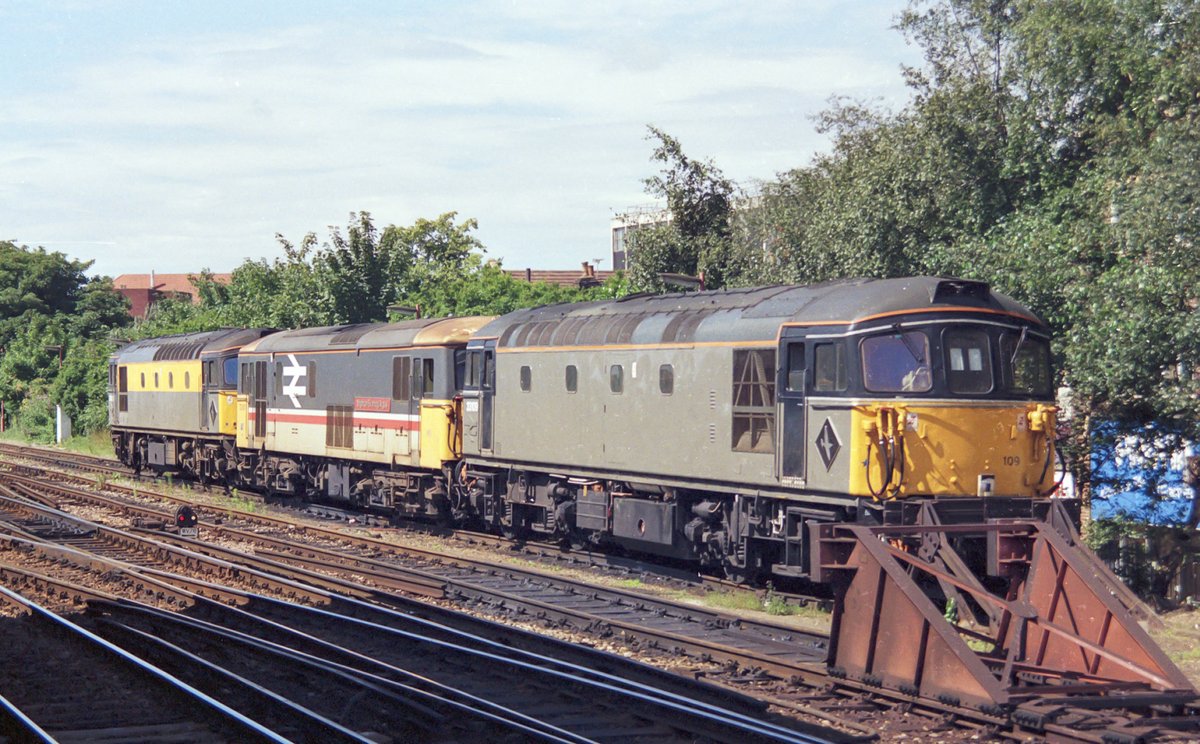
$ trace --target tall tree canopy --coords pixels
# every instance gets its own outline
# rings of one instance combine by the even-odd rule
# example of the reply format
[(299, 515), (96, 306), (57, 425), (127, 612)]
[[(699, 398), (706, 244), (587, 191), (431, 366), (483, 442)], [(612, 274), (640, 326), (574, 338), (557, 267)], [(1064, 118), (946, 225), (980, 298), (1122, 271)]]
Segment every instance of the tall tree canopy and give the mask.
[[(1200, 361), (1200, 245), (1200, 3), (1161, 0), (915, 0), (897, 17), (897, 29), (923, 51), (923, 65), (903, 71), (913, 96), (898, 113), (838, 98), (816, 123), (832, 136), (832, 150), (761, 185), (760, 194), (697, 236), (677, 229), (635, 234), (630, 257), (635, 279), (647, 286), (637, 248), (646, 237), (648, 264), (656, 270), (684, 270), (702, 254), (694, 245), (730, 243), (705, 270), (735, 285), (785, 281), (808, 282), (843, 276), (890, 276), (924, 273), (980, 278), (1030, 304), (1054, 329), (1063, 382), (1074, 391), (1081, 454), (1092, 449), (1092, 419), (1117, 423), (1100, 429), (1110, 436), (1154, 425), (1161, 441), (1200, 440), (1200, 391), (1195, 372)], [(675, 210), (706, 202), (713, 178), (723, 179), (714, 163), (688, 161), (676, 140), (654, 129), (656, 159), (671, 164), (649, 189)], [(1083, 458), (1076, 472), (1086, 483), (1089, 473)]]
[[(474, 219), (459, 221), (455, 212), (446, 213), (435, 219), (420, 219), (408, 226), (389, 225), (380, 231), (369, 212), (352, 213), (346, 232), (331, 226), (328, 241), (322, 244), (315, 233), (306, 234), (297, 245), (277, 235), (285, 256), (272, 262), (248, 260), (233, 271), (230, 284), (223, 286), (202, 275), (200, 281), (203, 303), (196, 309), (167, 304), (162, 311), (171, 314), (165, 325), (183, 330), (224, 325), (290, 328), (387, 320), (389, 305), (417, 309), (425, 317), (476, 314), (495, 314), (533, 305), (576, 300), (599, 293), (621, 291), (619, 284), (589, 292), (515, 280), (495, 264), (483, 261), (484, 246), (474, 234), (477, 225)], [(165, 327), (161, 318), (142, 326), (147, 335), (161, 333)]]
[(61, 404), (83, 432), (103, 427), (107, 421), (104, 360), (114, 347), (109, 334), (129, 323), (128, 302), (114, 291), (109, 278), (85, 276), (92, 263), (68, 259), (64, 254), (0, 241), (0, 395), (10, 422), (33, 438), (45, 440), (52, 436), (53, 406)]
[(679, 141), (657, 128), (649, 127), (648, 138), (657, 142), (651, 160), (662, 164), (661, 173), (643, 181), (648, 194), (666, 200), (667, 218), (629, 232), (630, 282), (638, 290), (660, 290), (665, 288), (659, 274), (672, 273), (704, 277), (706, 285), (711, 288), (725, 286), (733, 269), (731, 217), (737, 188), (711, 161), (698, 161), (686, 156)]

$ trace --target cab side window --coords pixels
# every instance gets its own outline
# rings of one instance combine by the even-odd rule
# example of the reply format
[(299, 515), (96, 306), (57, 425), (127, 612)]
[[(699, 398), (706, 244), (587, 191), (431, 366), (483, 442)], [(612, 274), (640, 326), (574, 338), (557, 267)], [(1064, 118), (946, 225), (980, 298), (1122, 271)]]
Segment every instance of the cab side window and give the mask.
[(420, 358), (413, 360), (413, 375), (412, 392), (414, 398), (423, 398), (432, 394), (434, 385), (434, 359)]
[(394, 400), (408, 400), (410, 397), (411, 367), (412, 360), (408, 357), (395, 357), (393, 360), (393, 389), (392, 396)]
[(848, 387), (847, 370), (844, 345), (840, 343), (819, 343), (814, 346), (813, 354), (815, 379), (814, 384), (814, 390), (818, 392), (845, 392)]

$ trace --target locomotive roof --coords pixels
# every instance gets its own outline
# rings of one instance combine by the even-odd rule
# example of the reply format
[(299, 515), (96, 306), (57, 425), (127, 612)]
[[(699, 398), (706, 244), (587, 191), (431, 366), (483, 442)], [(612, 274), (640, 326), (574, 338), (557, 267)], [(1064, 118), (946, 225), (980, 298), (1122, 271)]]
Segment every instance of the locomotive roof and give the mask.
[(416, 346), (436, 346), (452, 344), (464, 344), (473, 332), (493, 320), (494, 316), (468, 316), (459, 318), (419, 319), (388, 323), (364, 323), (282, 331), (267, 336), (243, 349), (243, 353), (302, 352), (341, 350), (402, 348)]
[(477, 337), (497, 338), (499, 347), (759, 341), (775, 340), (781, 323), (849, 326), (900, 313), (944, 310), (951, 308), (1016, 316), (1040, 326), (1041, 322), (1027, 308), (1001, 293), (993, 292), (985, 282), (924, 276), (888, 279), (851, 279), (804, 286), (781, 285), (764, 287), (656, 295), (635, 295), (614, 300), (545, 306), (503, 315), (478, 331)]
[(225, 328), (220, 330), (185, 333), (139, 340), (123, 346), (112, 355), (112, 359), (119, 363), (158, 361), (173, 361), (198, 359), (204, 354), (239, 348), (272, 331), (264, 328), (247, 329)]

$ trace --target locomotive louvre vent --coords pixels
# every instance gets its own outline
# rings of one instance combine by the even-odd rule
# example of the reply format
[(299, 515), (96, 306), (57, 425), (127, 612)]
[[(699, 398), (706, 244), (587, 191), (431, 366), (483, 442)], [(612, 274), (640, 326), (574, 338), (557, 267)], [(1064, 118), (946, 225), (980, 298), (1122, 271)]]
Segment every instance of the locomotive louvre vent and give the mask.
[(717, 440), (717, 428), (715, 423), (710, 423), (708, 426), (708, 436), (710, 444), (715, 444)]
[(635, 330), (641, 322), (647, 315), (642, 313), (628, 315), (620, 325), (617, 335), (616, 342), (622, 344), (627, 344), (631, 342)]
[(510, 345), (509, 341), (523, 326), (520, 324), (511, 324), (502, 332), (498, 340), (498, 346), (504, 347)]
[(578, 343), (586, 345), (604, 345), (608, 330), (614, 318), (610, 316), (593, 316), (585, 323), (579, 334), (579, 339)]
[(154, 361), (169, 361), (182, 360), (196, 358), (203, 347), (204, 343), (175, 342), (160, 346), (155, 352), (154, 357)]
[(541, 321), (534, 324), (527, 339), (527, 345), (532, 346), (538, 346), (542, 345), (541, 341), (548, 331), (552, 332), (553, 324), (552, 322)]
[(587, 319), (576, 317), (566, 319), (558, 324), (552, 337), (550, 343), (553, 346), (560, 346), (573, 345), (576, 341), (578, 330)]
[(529, 325), (528, 332), (525, 334), (523, 342), (519, 345), (526, 346), (532, 346), (537, 345), (537, 340), (544, 325), (542, 322), (534, 322)]
[(542, 346), (546, 346), (550, 345), (553, 334), (558, 324), (556, 321), (548, 321), (538, 324), (538, 329), (535, 335), (531, 333), (531, 345)]
[(610, 344), (619, 343), (622, 329), (630, 316), (624, 315), (614, 316), (605, 338), (605, 343)]
[(356, 343), (368, 332), (373, 328), (370, 324), (356, 324), (347, 326), (330, 338), (330, 345)]
[(663, 332), (662, 342), (670, 342), (675, 340), (679, 332), (679, 327), (687, 317), (687, 313), (680, 313), (671, 318)]
[(535, 331), (539, 329), (542, 324), (530, 322), (521, 324), (521, 330), (517, 332), (516, 340), (511, 346), (532, 346)]
[(663, 342), (688, 342), (692, 340), (697, 329), (701, 322), (714, 313), (714, 308), (694, 311), (687, 311), (675, 316), (668, 324), (663, 333)]

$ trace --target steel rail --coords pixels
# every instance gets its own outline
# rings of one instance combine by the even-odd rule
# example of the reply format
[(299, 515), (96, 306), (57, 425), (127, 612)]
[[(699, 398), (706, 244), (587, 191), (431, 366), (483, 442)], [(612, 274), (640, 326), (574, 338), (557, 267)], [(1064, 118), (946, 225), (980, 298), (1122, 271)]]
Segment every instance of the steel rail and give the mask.
[[(517, 539), (459, 528), (441, 527), (425, 522), (404, 517), (382, 516), (375, 512), (354, 511), (343, 507), (313, 501), (293, 507), (282, 504), (279, 508), (290, 509), (322, 519), (361, 520), (362, 525), (388, 531), (423, 534), (453, 540), (477, 548), (513, 551), (551, 565), (604, 571), (621, 576), (638, 576), (672, 585), (709, 588), (715, 590), (748, 590), (747, 585), (700, 574), (696, 571), (663, 565), (614, 554), (527, 539)], [(0, 443), (0, 453), (96, 472), (107, 472), (140, 480), (157, 480), (157, 476), (139, 476), (112, 459), (78, 453), (69, 453)], [(815, 606), (827, 612), (832, 610), (832, 601), (829, 597), (790, 593), (775, 590), (770, 594), (793, 606)], [(106, 488), (136, 493), (144, 493), (133, 488), (109, 483)], [(754, 591), (762, 594), (765, 590), (760, 587)], [(160, 498), (177, 498), (160, 494)], [(206, 491), (212, 486), (201, 484)], [(395, 527), (398, 521), (403, 527)]]
[[(281, 518), (233, 509), (219, 509), (224, 515), (248, 522), (340, 542), (384, 554), (415, 559), (428, 564), (421, 568), (397, 566), (372, 558), (353, 558), (353, 567), (401, 574), (416, 581), (444, 584), (460, 596), (509, 608), (526, 607), (531, 614), (592, 628), (602, 625), (631, 637), (639, 638), (665, 649), (677, 649), (697, 655), (764, 669), (785, 678), (814, 671), (783, 659), (790, 654), (795, 662), (823, 662), (827, 639), (824, 635), (737, 617), (614, 588), (601, 588), (579, 581), (531, 569), (497, 565), (428, 550), (407, 547), (372, 538), (350, 535), (323, 527), (312, 527)], [(495, 585), (503, 574), (511, 577), (510, 587), (558, 589), (577, 603), (602, 602), (648, 619), (675, 619), (696, 626), (693, 636), (656, 628), (643, 621), (622, 620), (609, 614), (590, 612), (511, 592)], [(335, 561), (346, 561), (345, 554), (245, 530), (201, 519), (205, 528), (236, 539), (273, 544), (283, 549), (290, 547)], [(34, 479), (6, 476), (6, 480), (31, 487), (52, 489), (67, 497), (108, 505), (160, 521), (168, 517), (165, 513), (57, 484), (44, 486)], [(703, 633), (718, 631), (738, 634), (738, 642), (769, 647), (770, 653), (759, 653), (698, 637)], [(453, 575), (453, 568), (471, 572), (467, 575)], [(194, 550), (201, 543), (189, 543)]]
[[(696, 701), (694, 696), (666, 692), (653, 685), (629, 682), (618, 676), (605, 674), (543, 655), (534, 655), (524, 651), (515, 651), (507, 644), (474, 637), (469, 641), (476, 645), (485, 645), (492, 650), (485, 653), (477, 650), (487, 663), (525, 663), (530, 670), (551, 666), (556, 668), (542, 673), (556, 674), (560, 681), (580, 682), (589, 680), (599, 688), (613, 690), (623, 687), (628, 695), (640, 697), (645, 702), (656, 701), (677, 713), (686, 712), (707, 716), (711, 724), (735, 718), (746, 732), (768, 737), (793, 741), (821, 741), (819, 737), (803, 737), (788, 729), (761, 722), (757, 718), (736, 713), (732, 716), (713, 705)], [(64, 549), (63, 555), (72, 554), (77, 562), (96, 568), (105, 563), (114, 568), (175, 584), (180, 584), (180, 578), (152, 568), (135, 566), (106, 559), (101, 563), (81, 551)], [(454, 643), (426, 639), (426, 643), (442, 643), (444, 649), (461, 648), (468, 637), (460, 631), (437, 625), (437, 631), (459, 637)], [(82, 525), (83, 521), (47, 507), (29, 505), (32, 510)], [(184, 579), (190, 589), (200, 589), (197, 601), (213, 592), (196, 579)], [(225, 561), (197, 555), (188, 557), (187, 565), (194, 567), (202, 561), (216, 561), (223, 565)], [(420, 622), (407, 615), (388, 610), (389, 617), (409, 623)], [(363, 603), (358, 606), (361, 611), (385, 612), (383, 608)], [(243, 589), (225, 589), (225, 597), (241, 594), (249, 596)], [(327, 601), (356, 602), (353, 598), (338, 598), (328, 593)], [(314, 599), (327, 593), (303, 587)], [(254, 597), (254, 601), (281, 604), (279, 600)], [(517, 662), (511, 659), (515, 654), (534, 661)], [(218, 604), (227, 612), (241, 611)], [(149, 545), (158, 546), (159, 542), (147, 540)], [(111, 528), (99, 528), (114, 532)], [(248, 568), (251, 573), (259, 572)]]
[[(766, 671), (786, 679), (790, 677), (809, 685), (829, 687), (879, 700), (887, 700), (902, 706), (913, 706), (940, 713), (953, 718), (973, 721), (996, 730), (1020, 731), (1026, 726), (1019, 721), (1024, 714), (1021, 710), (986, 712), (949, 702), (924, 698), (885, 688), (866, 682), (839, 677), (836, 670), (827, 670), (813, 663), (806, 668), (794, 667), (790, 676), (781, 666), (771, 665), (765, 667)], [(1085, 741), (1099, 741), (1093, 735), (1085, 731), (1077, 731), (1052, 722), (1043, 722), (1037, 729), (1054, 735), (1064, 740)], [(360, 538), (353, 538), (336, 531), (308, 527), (304, 530), (317, 535), (322, 531), (338, 540), (364, 540)], [(367, 541), (388, 550), (395, 550), (397, 546), (381, 541)], [(1156, 719), (1147, 717), (1142, 723), (1147, 726), (1153, 726)], [(246, 515), (261, 519), (263, 515)], [(226, 515), (231, 512), (227, 509), (221, 509)], [(286, 520), (277, 520), (286, 524)]]
[[(717, 728), (706, 733), (711, 737), (717, 731), (731, 728), (738, 735), (752, 734), (776, 741), (814, 742), (827, 740), (805, 734), (679, 694), (666, 693), (654, 686), (600, 672), (588, 667), (525, 651), (515, 651), (504, 643), (452, 630), (350, 598), (343, 598), (327, 607), (296, 605), (268, 597), (256, 597), (254, 613), (244, 607), (208, 604), (214, 612), (236, 615), (297, 636), (334, 654), (357, 657), (362, 663), (393, 672), (403, 671), (380, 660), (362, 656), (334, 643), (313, 637), (265, 615), (264, 608), (272, 608), (289, 615), (313, 615), (321, 629), (331, 629), (339, 624), (352, 627), (364, 637), (397, 639), (397, 647), (409, 648), (410, 643), (430, 646), (441, 659), (453, 655), (470, 657), (475, 668), (511, 668), (523, 676), (541, 675), (563, 685), (584, 685), (597, 692), (614, 694), (670, 712), (700, 718)], [(357, 617), (332, 607), (375, 614), (378, 618), (454, 634), (452, 640)], [(173, 622), (203, 624), (198, 619), (172, 617)], [(153, 610), (138, 610), (147, 613), (162, 614)], [(242, 631), (226, 630), (231, 635)]]
[[(448, 707), (458, 713), (483, 719), (519, 733), (533, 735), (550, 741), (576, 742), (578, 737), (562, 736), (518, 720), (517, 714), (506, 717), (492, 710), (484, 710), (464, 704), (447, 695), (442, 696), (376, 676), (369, 676), (355, 670), (261, 639), (204, 622), (138, 606), (137, 611), (152, 615), (161, 622), (177, 624), (222, 639), (223, 643), (234, 645), (246, 652), (282, 659), (309, 672), (316, 672), (325, 678), (335, 676), (378, 694), (387, 688), (398, 687), (406, 694), (423, 699), (428, 703)], [(256, 695), (277, 700), (312, 716), (316, 715), (283, 697), (248, 679), (223, 669), (194, 653), (183, 651), (178, 644), (173, 644), (160, 637), (124, 623), (104, 618), (101, 623), (136, 640), (136, 645), (148, 653), (177, 657), (180, 664), (190, 664)], [(390, 701), (415, 717), (445, 720), (444, 716), (426, 706), (419, 706), (397, 694), (389, 694)], [(323, 717), (317, 717), (336, 728), (354, 734), (355, 738), (370, 741)], [(123, 610), (132, 610), (134, 606), (119, 604)]]
[(254, 739), (284, 744), (289, 740), (201, 691), (185, 683), (155, 666), (147, 663), (129, 652), (84, 628), (54, 613), (4, 586), (0, 586), (0, 595), (8, 601), (22, 606), (47, 625), (65, 632), (70, 636), (110, 657), (118, 659), (130, 668), (158, 681), (161, 686), (198, 703), (217, 716)]

